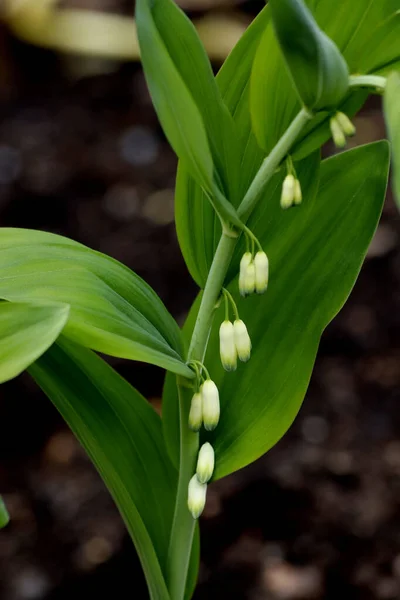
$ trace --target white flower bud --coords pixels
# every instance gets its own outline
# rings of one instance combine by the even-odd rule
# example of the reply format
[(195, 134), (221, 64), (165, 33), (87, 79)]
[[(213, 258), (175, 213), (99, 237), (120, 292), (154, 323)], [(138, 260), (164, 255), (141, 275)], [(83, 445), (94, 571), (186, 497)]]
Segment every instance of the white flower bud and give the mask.
[(356, 132), (356, 128), (352, 122), (346, 114), (342, 112), (338, 112), (335, 116), (338, 123), (343, 132), (346, 136), (350, 137), (354, 136)]
[(195, 474), (191, 479), (189, 483), (188, 490), (188, 507), (194, 519), (198, 519), (204, 509), (206, 500), (207, 485), (199, 482), (197, 475)]
[(333, 140), (336, 147), (340, 148), (344, 148), (346, 145), (346, 140), (345, 135), (339, 123), (336, 118), (337, 117), (332, 117), (330, 120), (330, 127)]
[(218, 424), (220, 415), (220, 405), (218, 388), (212, 380), (208, 379), (201, 386), (203, 414), (203, 421), (205, 429), (208, 431), (215, 429)]
[(221, 360), (223, 367), (226, 371), (232, 371), (236, 370), (237, 366), (237, 354), (234, 337), (234, 329), (233, 325), (230, 321), (226, 320), (221, 324), (219, 332), (220, 344), (220, 354)]
[(242, 296), (247, 296), (246, 287), (246, 275), (248, 266), (252, 263), (252, 255), (250, 252), (246, 252), (243, 256), (240, 263), (239, 286), (239, 291)]
[(295, 195), (295, 178), (292, 174), (288, 174), (285, 178), (282, 187), (282, 191), (280, 203), (282, 209), (286, 209), (290, 208), (293, 204)]
[(257, 293), (260, 294), (264, 293), (267, 290), (269, 278), (269, 261), (267, 256), (264, 252), (260, 251), (256, 253), (254, 261), (255, 269), (255, 288)]
[(242, 295), (245, 296), (252, 294), (255, 290), (255, 283), (256, 275), (254, 262), (251, 262), (247, 267), (244, 275), (243, 284), (243, 288), (242, 286), (243, 291)]
[(234, 336), (237, 353), (239, 358), (242, 362), (246, 362), (250, 359), (251, 351), (251, 341), (245, 323), (241, 320), (235, 320), (234, 325)]
[(203, 420), (202, 397), (202, 393), (195, 393), (192, 398), (188, 422), (189, 427), (191, 430), (196, 432), (200, 430)]
[(201, 446), (198, 457), (196, 473), (198, 479), (200, 483), (204, 484), (208, 482), (211, 478), (214, 470), (215, 462), (215, 457), (214, 450), (210, 443), (207, 442)]
[(294, 198), (294, 204), (296, 205), (300, 205), (302, 202), (302, 191), (300, 182), (297, 178), (295, 181)]

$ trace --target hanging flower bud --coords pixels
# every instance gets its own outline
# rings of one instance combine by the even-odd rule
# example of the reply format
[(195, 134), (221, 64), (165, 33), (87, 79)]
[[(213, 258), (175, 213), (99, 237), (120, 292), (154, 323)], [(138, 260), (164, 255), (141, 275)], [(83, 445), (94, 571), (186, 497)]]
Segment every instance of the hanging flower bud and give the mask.
[(238, 357), (242, 362), (246, 362), (250, 359), (251, 351), (251, 341), (245, 323), (241, 320), (235, 320), (234, 325), (234, 334), (235, 344), (237, 352)]
[(220, 354), (221, 360), (223, 367), (226, 371), (232, 371), (236, 370), (237, 366), (237, 354), (234, 337), (234, 329), (233, 325), (230, 321), (226, 320), (221, 324), (219, 332), (220, 344)]
[(294, 194), (294, 204), (296, 205), (300, 205), (302, 202), (302, 191), (300, 182), (297, 178), (295, 181)]
[(333, 140), (336, 147), (340, 148), (344, 148), (346, 144), (346, 140), (345, 135), (336, 117), (332, 117), (330, 120), (330, 127)]
[(267, 290), (269, 278), (269, 261), (267, 256), (264, 251), (260, 251), (256, 253), (254, 261), (255, 269), (255, 288), (257, 293), (260, 294), (264, 293)]
[(282, 209), (286, 209), (290, 208), (293, 204), (295, 197), (295, 178), (292, 174), (288, 174), (285, 178), (283, 183), (280, 203)]
[(246, 288), (246, 275), (248, 266), (252, 263), (252, 255), (250, 252), (246, 252), (243, 256), (240, 263), (239, 286), (239, 291), (242, 296), (246, 296), (247, 294), (245, 290)]
[(203, 417), (204, 428), (208, 431), (212, 431), (218, 425), (220, 414), (220, 405), (218, 388), (212, 380), (208, 379), (201, 386)]
[(198, 479), (200, 483), (204, 484), (208, 482), (211, 478), (214, 470), (215, 462), (215, 457), (214, 450), (210, 443), (207, 442), (201, 446), (198, 457), (196, 473)]
[(190, 429), (195, 432), (199, 431), (202, 425), (203, 420), (202, 397), (202, 393), (195, 393), (192, 398), (190, 410), (189, 415), (188, 424)]
[(255, 266), (253, 261), (247, 266), (243, 282), (243, 287), (244, 293), (241, 295), (246, 296), (252, 294), (255, 290), (255, 276), (256, 278), (255, 270)]
[(189, 483), (188, 490), (188, 507), (194, 519), (198, 519), (204, 509), (206, 500), (207, 485), (199, 482), (197, 475), (195, 474), (191, 479)]
[(346, 114), (342, 112), (337, 112), (335, 116), (338, 123), (343, 132), (346, 136), (350, 137), (354, 136), (356, 132), (356, 128), (352, 122)]

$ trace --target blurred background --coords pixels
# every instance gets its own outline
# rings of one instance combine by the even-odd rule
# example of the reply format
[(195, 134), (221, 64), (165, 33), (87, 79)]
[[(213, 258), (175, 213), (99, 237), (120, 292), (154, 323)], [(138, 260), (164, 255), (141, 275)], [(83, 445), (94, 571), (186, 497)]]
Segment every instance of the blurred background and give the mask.
[[(347, 593), (353, 600), (400, 599), (400, 412), (400, 220), (389, 192), (383, 216), (359, 279), (348, 303), (324, 334), (311, 385), (297, 420), (279, 444), (252, 466), (211, 486), (202, 523), (202, 561), (195, 599), (280, 600), (336, 599)], [(50, 39), (40, 11), (53, 0), (2, 0), (0, 11), (0, 225), (41, 229), (68, 236), (114, 257), (131, 267), (155, 289), (181, 324), (196, 293), (180, 253), (174, 229), (173, 201), (176, 160), (156, 120), (139, 63), (133, 60), (137, 54), (131, 20), (123, 21), (127, 38), (108, 39), (105, 49), (101, 23), (91, 11), (131, 17), (132, 0), (65, 0), (54, 5), (70, 14), (72, 26)], [(97, 473), (49, 401), (26, 375), (0, 387), (0, 487), (11, 515), (11, 523), (0, 535), (0, 596), (2, 600), (65, 600), (78, 595), (117, 594), (119, 598), (148, 598), (135, 552), (118, 514)], [(264, 3), (227, 0), (185, 0), (180, 3), (197, 23), (217, 71), (223, 57)], [(163, 373), (154, 367), (114, 359), (110, 362), (159, 409)], [(374, 98), (356, 119), (357, 135), (351, 145), (385, 137), (379, 99)], [(78, 27), (81, 8), (94, 27)], [(123, 63), (112, 60), (118, 49), (125, 54)], [(109, 33), (116, 23), (108, 20), (105, 28)], [(81, 52), (70, 53), (75, 43)], [(324, 154), (334, 152), (329, 143)]]

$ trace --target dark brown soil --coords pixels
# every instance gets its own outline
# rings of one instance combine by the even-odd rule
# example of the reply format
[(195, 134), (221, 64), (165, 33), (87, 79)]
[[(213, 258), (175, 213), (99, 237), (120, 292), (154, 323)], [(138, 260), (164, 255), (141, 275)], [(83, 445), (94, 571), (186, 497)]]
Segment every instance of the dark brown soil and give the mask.
[[(202, 559), (196, 600), (211, 598), (262, 600), (336, 600), (346, 594), (354, 600), (393, 599), (400, 598), (400, 414), (397, 407), (400, 399), (400, 219), (389, 197), (380, 226), (355, 289), (346, 307), (324, 334), (312, 382), (300, 415), (287, 435), (271, 452), (252, 466), (212, 486), (202, 525)], [(196, 293), (180, 254), (173, 223), (173, 192), (176, 161), (156, 121), (139, 65), (122, 65), (112, 72), (77, 80), (71, 79), (60, 56), (14, 41), (4, 30), (0, 32), (1, 58), (5, 66), (0, 83), (0, 225), (36, 228), (61, 233), (111, 255), (131, 267), (152, 285), (181, 323)], [(0, 387), (0, 485), (13, 521), (0, 535), (0, 595), (3, 600), (63, 600), (86, 595), (90, 598), (115, 593), (120, 598), (147, 598), (136, 554), (101, 480), (49, 401), (37, 390), (27, 375)], [(149, 366), (112, 360), (117, 369), (151, 400), (158, 404), (162, 383), (162, 372)], [(372, 102), (358, 119), (358, 143), (384, 136), (384, 131), (378, 102)], [(249, 14), (262, 3), (241, 3)]]

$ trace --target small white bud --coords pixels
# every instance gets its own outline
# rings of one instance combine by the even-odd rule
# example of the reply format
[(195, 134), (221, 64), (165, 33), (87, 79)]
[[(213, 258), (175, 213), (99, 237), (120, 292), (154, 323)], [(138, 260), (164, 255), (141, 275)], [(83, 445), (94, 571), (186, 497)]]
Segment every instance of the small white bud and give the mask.
[(215, 429), (218, 424), (220, 415), (220, 405), (218, 388), (212, 380), (208, 379), (201, 386), (203, 414), (203, 421), (205, 429), (208, 431)]
[(235, 342), (237, 353), (239, 358), (242, 362), (246, 362), (250, 359), (251, 351), (251, 341), (245, 323), (241, 320), (235, 320), (234, 325), (234, 332)]
[(295, 196), (295, 179), (292, 174), (288, 174), (283, 181), (281, 198), (280, 203), (282, 209), (286, 209), (290, 208), (293, 204)]
[(243, 291), (242, 295), (245, 296), (252, 294), (255, 290), (255, 283), (256, 275), (254, 262), (251, 262), (247, 267), (244, 275), (243, 284)]
[(248, 266), (252, 263), (252, 255), (250, 252), (246, 252), (243, 256), (240, 263), (239, 286), (239, 291), (242, 296), (247, 296), (246, 287), (246, 275)]
[(215, 462), (215, 457), (214, 450), (210, 443), (207, 442), (201, 446), (198, 457), (196, 473), (198, 479), (200, 483), (204, 484), (208, 482), (211, 478), (214, 470)]
[(267, 290), (269, 278), (269, 261), (267, 256), (264, 252), (260, 251), (256, 253), (254, 261), (255, 269), (255, 288), (257, 293), (260, 294), (264, 293)]
[(333, 140), (336, 147), (340, 148), (344, 148), (346, 145), (346, 140), (345, 135), (339, 123), (336, 118), (337, 117), (332, 117), (330, 120), (330, 127)]
[(191, 430), (196, 432), (200, 430), (203, 420), (202, 397), (202, 393), (195, 393), (192, 398), (188, 422), (189, 427)]
[(188, 490), (188, 507), (194, 519), (198, 519), (204, 509), (206, 500), (207, 485), (199, 482), (197, 475), (195, 474), (191, 479), (189, 483)]
[(295, 181), (294, 198), (294, 204), (296, 205), (300, 205), (302, 202), (302, 191), (300, 182), (297, 178)]
[(232, 371), (236, 370), (237, 366), (237, 354), (234, 337), (234, 329), (233, 325), (230, 321), (226, 320), (221, 324), (219, 332), (220, 346), (220, 355), (223, 368), (227, 371)]
[(342, 112), (338, 112), (335, 116), (338, 123), (343, 132), (346, 136), (350, 137), (354, 136), (356, 132), (356, 128), (352, 122), (346, 114)]

